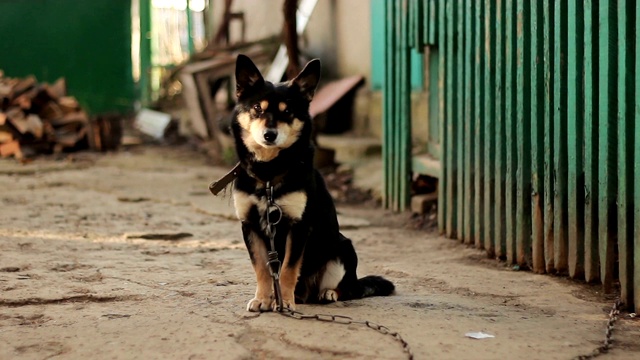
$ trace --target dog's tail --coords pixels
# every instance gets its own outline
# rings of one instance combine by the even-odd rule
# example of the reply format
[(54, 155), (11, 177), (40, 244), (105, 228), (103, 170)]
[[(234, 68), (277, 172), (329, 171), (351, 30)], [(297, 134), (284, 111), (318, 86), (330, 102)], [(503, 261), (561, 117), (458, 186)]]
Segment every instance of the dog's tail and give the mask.
[(361, 286), (362, 296), (360, 297), (379, 296), (387, 296), (392, 294), (395, 290), (394, 284), (390, 281), (380, 276), (368, 276), (358, 279), (358, 284), (360, 288)]

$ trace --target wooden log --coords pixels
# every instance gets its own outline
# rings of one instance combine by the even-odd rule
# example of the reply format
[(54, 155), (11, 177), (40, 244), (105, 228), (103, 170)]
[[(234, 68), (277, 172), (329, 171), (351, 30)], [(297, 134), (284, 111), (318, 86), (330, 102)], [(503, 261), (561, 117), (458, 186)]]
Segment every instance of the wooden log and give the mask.
[(18, 83), (14, 85), (11, 91), (10, 95), (10, 99), (14, 99), (24, 93), (32, 89), (37, 83), (36, 78), (33, 76), (29, 76), (27, 77), (19, 80)]
[(50, 120), (50, 122), (54, 127), (63, 126), (72, 123), (87, 124), (89, 121), (88, 115), (83, 111), (78, 111), (69, 113), (57, 119)]
[(19, 142), (17, 140), (13, 140), (8, 142), (0, 144), (0, 156), (4, 158), (14, 155), (18, 159), (22, 158), (22, 155)]
[(0, 143), (5, 143), (14, 140), (13, 135), (10, 131), (8, 131), (0, 130)]
[(11, 105), (20, 107), (22, 109), (26, 111), (27, 110), (31, 109), (33, 100), (36, 96), (39, 90), (35, 87), (31, 89), (16, 97), (11, 101)]
[(41, 139), (43, 135), (43, 124), (41, 120), (38, 115), (33, 114), (29, 114), (26, 119), (28, 130), (31, 134), (33, 134), (36, 139)]
[(14, 107), (9, 109), (6, 113), (8, 122), (21, 134), (25, 134), (28, 130), (28, 125), (25, 116), (24, 112), (19, 108)]
[(66, 82), (64, 78), (60, 78), (52, 84), (47, 84), (43, 87), (51, 99), (57, 100), (67, 95), (67, 91), (66, 86)]
[(59, 105), (54, 101), (49, 101), (39, 113), (39, 115), (42, 119), (47, 120), (53, 120), (61, 118), (65, 115), (64, 114)]
[(80, 108), (79, 104), (76, 98), (71, 96), (64, 96), (57, 99), (57, 103), (64, 114), (67, 114), (71, 113), (76, 112), (81, 109)]

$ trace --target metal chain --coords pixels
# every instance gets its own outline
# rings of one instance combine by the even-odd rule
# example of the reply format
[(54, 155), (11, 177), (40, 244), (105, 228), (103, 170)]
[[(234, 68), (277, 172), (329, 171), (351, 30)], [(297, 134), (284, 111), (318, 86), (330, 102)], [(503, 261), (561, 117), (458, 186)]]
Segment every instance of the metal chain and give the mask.
[(392, 331), (387, 327), (373, 322), (356, 320), (348, 316), (341, 315), (317, 314), (310, 315), (287, 308), (277, 313), (287, 317), (299, 320), (314, 320), (335, 323), (345, 325), (353, 324), (358, 325), (362, 325), (374, 330), (384, 335), (390, 336), (402, 345), (403, 351), (406, 353), (409, 360), (413, 360), (414, 356), (410, 347), (406, 340), (405, 341), (398, 332)]
[(618, 319), (620, 312), (621, 300), (617, 299), (614, 303), (610, 311), (608, 320), (605, 332), (605, 338), (602, 345), (593, 350), (590, 354), (577, 356), (573, 360), (586, 360), (595, 358), (607, 352), (611, 349), (613, 340), (612, 339), (613, 332), (615, 323)]
[[(266, 229), (265, 229), (270, 241), (270, 249), (267, 254), (268, 258), (267, 264), (273, 281), (273, 289), (278, 312), (283, 310), (283, 300), (279, 281), (279, 277), (281, 269), (281, 262), (278, 258), (278, 254), (275, 248), (276, 225), (282, 220), (282, 210), (280, 206), (276, 204), (273, 198), (273, 187), (270, 182), (266, 182), (266, 190), (267, 204), (264, 215), (267, 225)], [(272, 214), (276, 215), (275, 220), (272, 219)]]
[[(388, 335), (392, 337), (402, 345), (404, 351), (407, 355), (409, 360), (413, 360), (414, 356), (407, 342), (403, 339), (399, 333), (392, 331), (385, 326), (368, 321), (357, 321), (348, 316), (320, 314), (308, 315), (302, 313), (283, 306), (283, 301), (279, 281), (279, 276), (281, 264), (278, 258), (275, 248), (275, 243), (276, 225), (282, 220), (282, 210), (278, 204), (276, 204), (273, 198), (273, 186), (267, 181), (266, 188), (267, 206), (264, 214), (267, 224), (266, 231), (270, 241), (271, 250), (268, 253), (268, 265), (273, 281), (274, 293), (277, 306), (276, 307), (277, 312), (284, 316), (300, 320), (309, 319), (346, 325), (351, 324), (363, 325), (376, 331), (384, 335)], [(276, 214), (275, 221), (272, 221), (272, 214)]]

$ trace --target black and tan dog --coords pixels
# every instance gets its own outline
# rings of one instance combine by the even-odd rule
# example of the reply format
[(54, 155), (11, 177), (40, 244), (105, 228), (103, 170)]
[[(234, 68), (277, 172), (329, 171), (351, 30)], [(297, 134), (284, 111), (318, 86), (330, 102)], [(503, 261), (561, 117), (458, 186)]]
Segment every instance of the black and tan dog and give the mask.
[(335, 206), (322, 178), (313, 165), (314, 147), (311, 141), (312, 122), (309, 113), (309, 106), (320, 78), (320, 61), (316, 59), (309, 62), (297, 77), (285, 83), (273, 84), (264, 80), (260, 72), (248, 57), (239, 54), (236, 62), (237, 104), (232, 125), (232, 129), (241, 166), (234, 185), (233, 195), (237, 216), (241, 220), (243, 236), (257, 277), (256, 295), (247, 305), (248, 311), (267, 311), (275, 308), (272, 283), (267, 263), (267, 250), (270, 246), (265, 216), (267, 201), (265, 185), (268, 181), (273, 187), (273, 200), (282, 210), (282, 220), (276, 225), (275, 244), (282, 266), (280, 281), (284, 306), (293, 309), (296, 302), (331, 302), (393, 293), (395, 285), (380, 276), (369, 276), (359, 279), (356, 274), (357, 256), (351, 241), (340, 233)]

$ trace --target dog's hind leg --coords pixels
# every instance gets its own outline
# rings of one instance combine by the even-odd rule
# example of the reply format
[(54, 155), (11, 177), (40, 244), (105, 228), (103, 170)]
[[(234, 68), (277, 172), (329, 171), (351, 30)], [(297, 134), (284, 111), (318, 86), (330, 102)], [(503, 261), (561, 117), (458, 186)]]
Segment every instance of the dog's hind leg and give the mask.
[(273, 296), (271, 277), (267, 265), (267, 251), (263, 240), (251, 230), (248, 224), (243, 223), (242, 228), (244, 240), (250, 255), (251, 261), (255, 271), (257, 280), (257, 285), (254, 298), (249, 301), (247, 305), (247, 310), (255, 312), (272, 310)]

